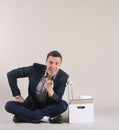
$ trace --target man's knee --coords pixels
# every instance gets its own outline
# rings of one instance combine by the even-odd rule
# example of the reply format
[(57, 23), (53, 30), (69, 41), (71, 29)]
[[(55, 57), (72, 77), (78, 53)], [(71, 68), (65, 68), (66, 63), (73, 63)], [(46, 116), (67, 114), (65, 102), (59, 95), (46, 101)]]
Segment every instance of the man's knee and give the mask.
[(14, 109), (15, 107), (14, 108), (15, 103), (16, 103), (18, 102), (12, 101), (8, 101), (5, 105), (5, 109), (7, 112), (11, 112), (13, 107)]
[(11, 108), (11, 102), (13, 101), (10, 101), (6, 103), (5, 106), (5, 110), (9, 112), (10, 106)]
[(66, 101), (62, 100), (61, 103), (62, 110), (65, 111), (67, 110), (68, 105)]

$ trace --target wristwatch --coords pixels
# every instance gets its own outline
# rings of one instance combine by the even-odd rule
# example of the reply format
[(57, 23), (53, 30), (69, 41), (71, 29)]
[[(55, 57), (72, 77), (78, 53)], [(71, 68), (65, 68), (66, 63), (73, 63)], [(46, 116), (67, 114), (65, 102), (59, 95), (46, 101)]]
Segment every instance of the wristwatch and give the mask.
[(17, 95), (16, 97), (15, 95), (15, 98), (19, 98), (20, 96), (21, 95)]

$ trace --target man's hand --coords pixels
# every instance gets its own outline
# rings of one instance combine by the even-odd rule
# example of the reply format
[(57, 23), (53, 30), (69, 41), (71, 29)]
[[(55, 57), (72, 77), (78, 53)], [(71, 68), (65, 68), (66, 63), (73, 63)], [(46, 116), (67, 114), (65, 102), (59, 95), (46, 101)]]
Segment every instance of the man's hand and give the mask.
[(52, 81), (48, 81), (46, 78), (46, 89), (48, 93), (49, 97), (53, 97), (52, 96), (54, 93), (53, 86), (54, 88), (54, 82)]
[(17, 97), (15, 97), (15, 100), (18, 102), (22, 102), (20, 103), (24, 102), (24, 98), (21, 96)]

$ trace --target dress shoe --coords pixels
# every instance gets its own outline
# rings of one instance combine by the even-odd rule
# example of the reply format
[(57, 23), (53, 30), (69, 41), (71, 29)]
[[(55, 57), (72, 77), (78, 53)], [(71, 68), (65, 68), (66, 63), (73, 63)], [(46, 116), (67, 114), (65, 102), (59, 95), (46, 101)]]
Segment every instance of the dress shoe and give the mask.
[(62, 123), (63, 121), (63, 119), (61, 115), (56, 115), (58, 116), (50, 117), (49, 119), (49, 123)]
[(25, 120), (20, 117), (16, 115), (14, 115), (13, 120), (13, 122), (18, 123), (22, 123), (27, 122)]

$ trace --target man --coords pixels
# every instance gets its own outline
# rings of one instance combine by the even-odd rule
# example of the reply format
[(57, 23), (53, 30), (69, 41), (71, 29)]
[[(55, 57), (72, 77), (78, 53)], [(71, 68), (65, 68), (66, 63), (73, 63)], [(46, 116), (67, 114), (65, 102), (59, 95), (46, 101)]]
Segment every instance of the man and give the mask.
[[(11, 88), (12, 94), (15, 97), (16, 101), (8, 101), (5, 106), (6, 111), (12, 114), (14, 114), (13, 121), (16, 123), (21, 122), (38, 123), (44, 121), (52, 123), (61, 123), (62, 119), (61, 114), (67, 110), (68, 105), (66, 101), (62, 100), (62, 96), (63, 96), (68, 78), (69, 77), (67, 73), (60, 69), (62, 61), (62, 57), (60, 53), (59, 52), (54, 50), (54, 51), (49, 52), (46, 58), (46, 65), (35, 63), (31, 66), (18, 68), (11, 71), (7, 73), (8, 80), (10, 88)], [(28, 96), (25, 100), (22, 96), (19, 88), (17, 84), (17, 79), (20, 78), (25, 78), (23, 77), (28, 77), (29, 83), (28, 92)]]

